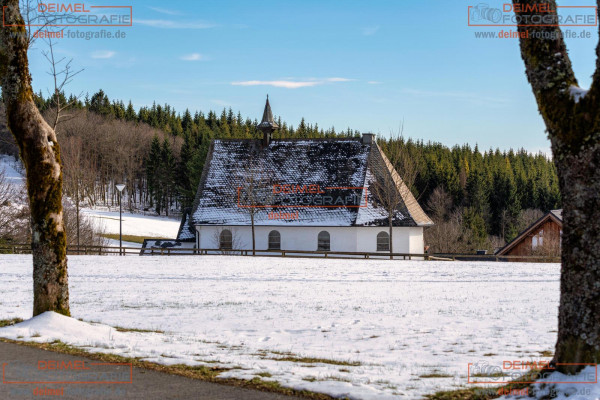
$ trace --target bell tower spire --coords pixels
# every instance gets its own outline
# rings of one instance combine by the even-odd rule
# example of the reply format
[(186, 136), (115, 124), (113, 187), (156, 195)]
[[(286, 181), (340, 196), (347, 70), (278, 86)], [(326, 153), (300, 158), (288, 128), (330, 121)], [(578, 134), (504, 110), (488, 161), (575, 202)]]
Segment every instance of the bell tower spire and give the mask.
[(272, 112), (269, 101), (268, 94), (263, 114), (262, 121), (257, 126), (258, 129), (263, 132), (263, 137), (262, 142), (264, 147), (268, 146), (272, 138), (272, 133), (279, 128), (278, 124), (274, 121)]

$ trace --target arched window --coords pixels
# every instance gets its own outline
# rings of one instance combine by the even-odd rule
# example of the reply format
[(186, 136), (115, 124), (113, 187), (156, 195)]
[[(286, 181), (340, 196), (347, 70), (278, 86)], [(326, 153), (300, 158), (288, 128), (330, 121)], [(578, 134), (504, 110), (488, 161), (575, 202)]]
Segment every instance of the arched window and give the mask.
[(377, 238), (377, 251), (389, 251), (390, 249), (390, 245), (389, 234), (386, 232), (381, 231), (383, 232), (378, 233)]
[(321, 231), (318, 235), (318, 246), (317, 250), (320, 251), (330, 251), (330, 234), (326, 231)]
[(271, 250), (280, 250), (281, 248), (281, 236), (279, 232), (275, 230), (274, 230), (269, 233), (268, 238), (268, 249)]
[(223, 229), (225, 230), (222, 230), (219, 236), (219, 241), (220, 249), (232, 249), (233, 239), (231, 231), (227, 229)]

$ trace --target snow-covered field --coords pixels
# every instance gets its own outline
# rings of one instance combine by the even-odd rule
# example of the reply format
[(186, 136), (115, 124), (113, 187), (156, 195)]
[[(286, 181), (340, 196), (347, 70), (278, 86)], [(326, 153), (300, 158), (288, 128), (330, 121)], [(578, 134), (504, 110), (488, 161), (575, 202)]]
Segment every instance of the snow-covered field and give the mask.
[[(123, 212), (122, 215), (122, 230), (124, 235), (130, 235), (165, 238), (176, 238), (179, 227), (180, 220), (165, 217), (153, 216), (148, 216)], [(119, 211), (103, 211), (85, 208), (81, 212), (91, 218), (98, 230), (111, 234), (119, 234)]]
[[(106, 325), (165, 331), (161, 333), (118, 332), (106, 326), (92, 325), (51, 314), (19, 326), (0, 329), (0, 336), (40, 341), (59, 340), (96, 351), (139, 357), (165, 364), (178, 363), (216, 365), (233, 368), (222, 375), (249, 379), (259, 375), (266, 380), (274, 379), (287, 386), (364, 399), (405, 397), (414, 398), (439, 390), (470, 386), (467, 382), (468, 363), (499, 365), (505, 360), (550, 360), (540, 354), (552, 350), (555, 343), (560, 269), (558, 264), (360, 260), (294, 259), (211, 256), (146, 257), (70, 256), (69, 260), (71, 309), (73, 317)], [(31, 257), (0, 255), (0, 318), (31, 317)], [(308, 358), (318, 358), (331, 361), (319, 362)]]

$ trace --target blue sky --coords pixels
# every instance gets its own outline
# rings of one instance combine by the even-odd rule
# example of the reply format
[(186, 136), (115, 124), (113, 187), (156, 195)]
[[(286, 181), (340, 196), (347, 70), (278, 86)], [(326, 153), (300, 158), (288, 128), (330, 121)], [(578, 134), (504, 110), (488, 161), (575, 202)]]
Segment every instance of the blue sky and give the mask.
[[(322, 127), (351, 128), (386, 136), (404, 121), (404, 136), (441, 142), (447, 145), (479, 143), (480, 148), (525, 148), (531, 151), (550, 151), (545, 129), (526, 78), (516, 39), (476, 39), (474, 31), (496, 31), (500, 28), (474, 28), (467, 25), (467, 7), (476, 5), (482, 1), (395, 0), (345, 1), (310, 0), (294, 1), (243, 1), (211, 0), (170, 2), (113, 0), (85, 4), (132, 5), (133, 27), (106, 29), (126, 32), (125, 39), (58, 39), (56, 52), (73, 60), (73, 67), (85, 69), (67, 88), (67, 92), (96, 92), (100, 87), (113, 99), (131, 100), (137, 108), (154, 102), (172, 104), (178, 111), (232, 108), (246, 116), (260, 118), (266, 94), (270, 96), (274, 113), (295, 127), (302, 117)], [(594, 50), (597, 39), (597, 28), (572, 28), (591, 31), (591, 39), (572, 39), (567, 41), (580, 85), (588, 86), (594, 69)], [(45, 92), (51, 86), (47, 63), (40, 53), (46, 46), (39, 40), (29, 54), (34, 88)], [(489, 6), (501, 8), (505, 1), (489, 0)], [(577, 5), (594, 5), (594, 0), (577, 0)]]

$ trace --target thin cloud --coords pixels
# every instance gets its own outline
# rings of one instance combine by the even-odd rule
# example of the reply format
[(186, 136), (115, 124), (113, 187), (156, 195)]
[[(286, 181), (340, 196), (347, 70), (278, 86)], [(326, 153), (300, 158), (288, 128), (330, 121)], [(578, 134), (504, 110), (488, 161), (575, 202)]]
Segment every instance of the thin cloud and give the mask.
[(293, 80), (289, 79), (281, 80), (263, 81), (259, 80), (239, 81), (230, 83), (235, 86), (269, 86), (285, 88), (290, 89), (295, 89), (305, 87), (311, 87), (328, 83), (344, 82), (353, 81), (353, 79), (344, 78), (336, 77), (331, 78), (303, 80)]
[(92, 58), (97, 59), (108, 59), (113, 57), (116, 53), (113, 51), (103, 50), (99, 50), (101, 51), (94, 51), (91, 55)]
[(198, 53), (190, 53), (180, 57), (181, 60), (188, 61), (194, 61), (205, 60), (205, 57)]
[(304, 87), (308, 87), (315, 86), (320, 83), (316, 81), (286, 81), (282, 80), (278, 81), (267, 81), (251, 80), (249, 81), (244, 81), (232, 82), (231, 84), (235, 86), (269, 86), (286, 88), (290, 89), (294, 89)]
[(362, 34), (366, 36), (371, 36), (377, 33), (380, 28), (380, 27), (378, 24), (377, 26), (365, 27), (362, 28)]
[(373, 85), (381, 84), (383, 82), (377, 81), (369, 81), (366, 83)]
[(171, 15), (182, 15), (182, 13), (178, 11), (171, 10), (157, 7), (148, 7), (152, 10), (162, 14)]
[(183, 22), (170, 20), (158, 19), (147, 20), (143, 19), (135, 19), (134, 23), (153, 27), (157, 28), (170, 29), (209, 29), (215, 27), (216, 25), (211, 23), (199, 21), (197, 22)]
[(330, 82), (347, 82), (354, 81), (354, 79), (345, 78), (337, 77), (333, 77), (331, 78), (326, 78), (325, 81)]

